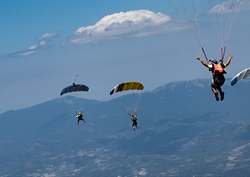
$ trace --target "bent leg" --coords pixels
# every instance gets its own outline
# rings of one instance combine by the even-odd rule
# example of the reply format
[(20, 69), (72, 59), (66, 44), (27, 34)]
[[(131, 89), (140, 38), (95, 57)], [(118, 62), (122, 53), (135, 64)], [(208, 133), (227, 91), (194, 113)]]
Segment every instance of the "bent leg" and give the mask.
[(135, 123), (136, 128), (138, 129), (137, 123)]
[(135, 124), (133, 122), (132, 127), (134, 130), (135, 132)]
[(219, 102), (219, 98), (216, 88), (217, 90), (217, 86), (215, 86), (212, 82), (211, 87), (211, 89), (215, 96), (217, 102), (218, 100)]
[(214, 94), (216, 94), (217, 93), (216, 86), (212, 84), (211, 85), (211, 89)]
[(222, 90), (220, 86), (217, 86), (216, 88), (219, 92), (221, 95), (222, 91)]
[(219, 85), (217, 89), (218, 90), (220, 94), (221, 100), (222, 102), (224, 99), (224, 93)]

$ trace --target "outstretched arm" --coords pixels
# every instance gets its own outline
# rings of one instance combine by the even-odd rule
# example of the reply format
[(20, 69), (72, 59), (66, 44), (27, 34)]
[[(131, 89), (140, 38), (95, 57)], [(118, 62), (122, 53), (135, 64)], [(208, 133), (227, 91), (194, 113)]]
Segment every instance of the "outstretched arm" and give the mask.
[(233, 57), (230, 53), (229, 56), (229, 57), (226, 63), (224, 64), (226, 68), (229, 64), (230, 64), (231, 60)]
[(203, 59), (199, 58), (201, 57), (199, 56), (198, 55), (196, 59), (200, 61), (205, 67), (209, 68), (208, 63), (207, 63), (201, 60)]

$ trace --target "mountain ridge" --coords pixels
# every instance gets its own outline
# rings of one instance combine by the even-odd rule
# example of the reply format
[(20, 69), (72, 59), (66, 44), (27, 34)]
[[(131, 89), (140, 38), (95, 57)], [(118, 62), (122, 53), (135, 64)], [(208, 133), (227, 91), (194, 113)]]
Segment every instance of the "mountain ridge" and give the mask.
[[(101, 101), (84, 99), (68, 96), (55, 99), (25, 109), (10, 111), (0, 114), (0, 145), (1, 159), (0, 176), (77, 176), (158, 176), (226, 176), (246, 176), (250, 173), (249, 139), (250, 135), (249, 104), (247, 99), (250, 95), (248, 91), (250, 80), (245, 80), (232, 87), (227, 80), (223, 88), (226, 94), (224, 101), (216, 102), (210, 87), (210, 79), (197, 79), (192, 81), (181, 81), (169, 83), (149, 92), (143, 92), (138, 109), (138, 130), (133, 131), (126, 109), (120, 104), (121, 100), (132, 99), (130, 95), (118, 97), (109, 101)], [(87, 123), (80, 122), (80, 125), (76, 125), (75, 108), (84, 101), (83, 112)], [(132, 161), (136, 166), (131, 165)]]

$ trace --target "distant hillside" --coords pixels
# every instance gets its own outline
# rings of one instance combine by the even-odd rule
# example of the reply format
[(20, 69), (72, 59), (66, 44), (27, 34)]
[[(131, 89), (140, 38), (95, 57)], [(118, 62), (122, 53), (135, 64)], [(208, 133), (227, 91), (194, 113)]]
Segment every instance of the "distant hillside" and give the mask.
[[(9, 111), (0, 115), (0, 150), (1, 154), (0, 163), (0, 176), (8, 176), (12, 177), (21, 176), (54, 176), (62, 177), (75, 176), (79, 177), (86, 176), (165, 176), (199, 176), (218, 176), (233, 177), (237, 176), (246, 177), (250, 174), (250, 121), (249, 117), (250, 113), (249, 91), (250, 85), (250, 80), (244, 80), (231, 87), (228, 79), (223, 87), (225, 94), (225, 100), (216, 102), (210, 87), (210, 79), (197, 79), (191, 81), (171, 82), (150, 92), (143, 92), (138, 109), (138, 122), (139, 130), (133, 131), (131, 127), (131, 122), (123, 105), (124, 100), (131, 100), (133, 95), (129, 94), (106, 102), (82, 99), (70, 96), (61, 97), (29, 108), (13, 111)], [(76, 125), (75, 108), (84, 103), (83, 110), (87, 123), (80, 122), (80, 125)]]

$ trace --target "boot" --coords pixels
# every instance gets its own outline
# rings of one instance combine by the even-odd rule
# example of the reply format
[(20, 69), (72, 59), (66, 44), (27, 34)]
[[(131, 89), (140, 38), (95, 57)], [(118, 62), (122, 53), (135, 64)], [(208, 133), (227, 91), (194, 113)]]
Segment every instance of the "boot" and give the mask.
[(216, 101), (219, 101), (219, 98), (218, 93), (214, 93), (215, 95)]
[(221, 99), (222, 102), (224, 99), (224, 92), (222, 92), (220, 93)]

